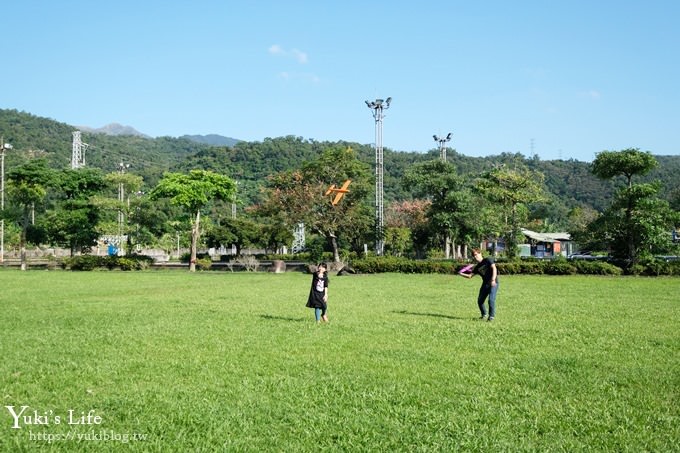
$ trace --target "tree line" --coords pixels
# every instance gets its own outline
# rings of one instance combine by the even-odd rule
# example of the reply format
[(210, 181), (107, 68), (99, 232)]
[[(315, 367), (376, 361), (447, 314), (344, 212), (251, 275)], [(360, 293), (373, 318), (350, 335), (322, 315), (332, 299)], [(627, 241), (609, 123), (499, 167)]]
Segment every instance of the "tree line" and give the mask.
[[(295, 137), (268, 138), (261, 142), (240, 142), (232, 147), (217, 147), (169, 137), (155, 139), (82, 133), (87, 148), (86, 169), (69, 169), (72, 126), (12, 110), (0, 110), (0, 131), (14, 147), (7, 155), (7, 206), (3, 214), (8, 226), (7, 243), (25, 249), (26, 244), (50, 244), (68, 247), (74, 252), (86, 252), (98, 238), (126, 236), (126, 248), (159, 246), (169, 250), (179, 236), (195, 252), (199, 246), (258, 246), (272, 251), (291, 243), (294, 225), (303, 221), (312, 233), (309, 247), (329, 250), (337, 260), (341, 253), (360, 253), (374, 238), (372, 163), (375, 154), (371, 146), (345, 142), (322, 142)], [(642, 211), (654, 208), (659, 239), (676, 224), (680, 196), (675, 176), (680, 172), (680, 157), (656, 156), (635, 149), (600, 153), (592, 164), (575, 161), (547, 161), (509, 153), (486, 158), (471, 158), (449, 150), (447, 162), (442, 162), (436, 149), (421, 154), (385, 150), (386, 252), (395, 255), (430, 256), (463, 254), (461, 247), (487, 238), (504, 237), (509, 255), (515, 254), (521, 225), (539, 231), (571, 231), (593, 250), (610, 250), (623, 236), (607, 239), (603, 232), (611, 232), (618, 205), (629, 234)], [(613, 156), (649, 156), (647, 164), (635, 167), (635, 172), (602, 171), (597, 159)], [(325, 188), (351, 178), (351, 190), (343, 202), (333, 207), (324, 196)], [(638, 245), (624, 234), (630, 260), (669, 247), (660, 239), (644, 245), (636, 256), (629, 252)], [(193, 180), (198, 188), (179, 202), (171, 188), (189, 186)], [(239, 215), (232, 217), (232, 206), (237, 203)], [(617, 158), (603, 166), (617, 168)], [(629, 183), (621, 194), (621, 182), (627, 178)], [(201, 196), (200, 204), (186, 199)], [(128, 172), (119, 171), (124, 161)]]

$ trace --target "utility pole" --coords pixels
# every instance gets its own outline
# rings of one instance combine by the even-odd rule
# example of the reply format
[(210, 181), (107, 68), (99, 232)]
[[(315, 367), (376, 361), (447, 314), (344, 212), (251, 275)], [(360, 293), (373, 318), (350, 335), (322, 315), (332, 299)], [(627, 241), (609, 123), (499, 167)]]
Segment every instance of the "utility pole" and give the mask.
[[(443, 162), (447, 162), (446, 151), (446, 143), (450, 141), (453, 133), (448, 133), (446, 137), (440, 137), (437, 135), (433, 135), (434, 141), (438, 143), (440, 153), (440, 157)], [(445, 238), (445, 243), (444, 250), (446, 259), (450, 259), (450, 252), (452, 248), (451, 237), (447, 234)]]
[(373, 116), (375, 120), (375, 142), (376, 166), (375, 170), (376, 208), (375, 216), (376, 222), (376, 248), (375, 246), (376, 255), (381, 256), (384, 254), (384, 202), (383, 179), (384, 170), (383, 165), (383, 146), (382, 139), (383, 111), (389, 108), (392, 98), (388, 96), (387, 100), (379, 99), (370, 102), (365, 100), (366, 105), (373, 111)]
[[(232, 219), (234, 219), (236, 218), (237, 210), (236, 202), (234, 201), (232, 201), (231, 206), (231, 215)], [(236, 186), (236, 190), (238, 190), (238, 187), (239, 183), (237, 180), (235, 183)]]
[(5, 158), (5, 151), (11, 149), (12, 149), (12, 145), (4, 142), (4, 137), (0, 137), (0, 146), (1, 162), (0, 167), (1, 180), (0, 184), (1, 200), (1, 206), (0, 208), (3, 212), (3, 218), (1, 219), (0, 234), (0, 263), (4, 263), (4, 228), (5, 224), (4, 219), (4, 211), (5, 189), (5, 168), (4, 164)]
[(438, 143), (440, 152), (440, 156), (443, 162), (446, 162), (447, 158), (446, 157), (446, 143), (451, 140), (452, 134), (453, 133), (448, 133), (446, 137), (440, 137), (436, 135), (433, 135), (434, 140)]
[[(120, 205), (118, 216), (118, 254), (123, 256), (123, 247), (122, 249), (123, 239), (124, 213), (123, 214), (124, 196), (124, 185), (121, 177), (119, 184), (118, 198)], [(126, 169), (130, 168), (130, 164), (124, 164), (122, 161), (118, 166), (120, 174), (124, 175)]]

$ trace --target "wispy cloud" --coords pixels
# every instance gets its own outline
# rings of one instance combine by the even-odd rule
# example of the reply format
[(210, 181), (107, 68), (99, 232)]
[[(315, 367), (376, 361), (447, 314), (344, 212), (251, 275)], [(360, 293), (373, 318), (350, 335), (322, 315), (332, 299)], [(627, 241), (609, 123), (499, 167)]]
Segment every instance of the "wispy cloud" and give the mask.
[(301, 64), (306, 64), (308, 61), (308, 55), (304, 52), (300, 50), (295, 48), (288, 50), (277, 44), (275, 44), (269, 47), (268, 52), (273, 55), (280, 56), (288, 58), (292, 58)]
[(584, 91), (579, 94), (583, 97), (585, 97), (594, 100), (599, 100), (601, 97), (601, 93), (596, 90), (592, 89), (590, 90)]

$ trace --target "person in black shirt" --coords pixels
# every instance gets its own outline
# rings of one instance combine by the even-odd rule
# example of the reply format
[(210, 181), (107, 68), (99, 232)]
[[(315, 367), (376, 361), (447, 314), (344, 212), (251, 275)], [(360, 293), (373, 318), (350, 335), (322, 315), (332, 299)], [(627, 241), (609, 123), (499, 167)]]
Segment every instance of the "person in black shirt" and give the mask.
[(482, 278), (482, 284), (479, 291), (478, 300), (478, 304), (481, 314), (482, 321), (487, 316), (485, 301), (488, 296), (488, 304), (489, 308), (488, 315), (488, 321), (494, 321), (496, 309), (496, 297), (499, 286), (497, 268), (493, 258), (489, 257), (483, 258), (479, 249), (472, 249), (473, 256), (477, 263), (469, 274), (460, 274), (470, 279), (475, 274), (479, 274)]

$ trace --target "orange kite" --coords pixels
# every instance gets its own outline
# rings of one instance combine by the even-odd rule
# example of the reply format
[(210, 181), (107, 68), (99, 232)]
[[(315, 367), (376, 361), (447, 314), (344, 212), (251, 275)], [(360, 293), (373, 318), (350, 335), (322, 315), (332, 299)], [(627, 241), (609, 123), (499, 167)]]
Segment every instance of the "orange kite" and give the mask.
[(343, 183), (342, 187), (336, 189), (336, 185), (334, 184), (329, 187), (325, 194), (327, 196), (336, 193), (331, 203), (333, 206), (337, 205), (344, 195), (349, 192), (348, 187), (351, 182), (352, 181), (348, 179)]

